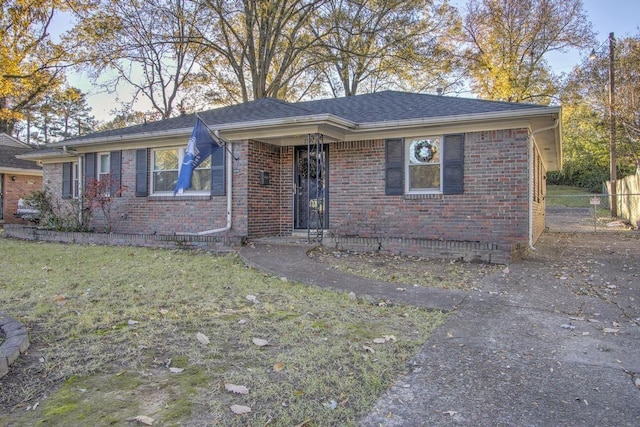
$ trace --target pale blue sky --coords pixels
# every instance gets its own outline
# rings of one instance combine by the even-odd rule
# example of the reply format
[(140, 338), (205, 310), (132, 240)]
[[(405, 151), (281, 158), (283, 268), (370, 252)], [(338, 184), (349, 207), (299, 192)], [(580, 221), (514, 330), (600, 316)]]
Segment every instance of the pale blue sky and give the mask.
[[(614, 32), (615, 38), (622, 38), (635, 35), (640, 32), (640, 0), (583, 0), (583, 5), (589, 19), (592, 23), (594, 31), (597, 35), (599, 42), (606, 44), (610, 32)], [(590, 51), (580, 52), (573, 50), (563, 54), (558, 54), (550, 55), (549, 60), (550, 64), (556, 72), (570, 72), (573, 67), (582, 63)]]

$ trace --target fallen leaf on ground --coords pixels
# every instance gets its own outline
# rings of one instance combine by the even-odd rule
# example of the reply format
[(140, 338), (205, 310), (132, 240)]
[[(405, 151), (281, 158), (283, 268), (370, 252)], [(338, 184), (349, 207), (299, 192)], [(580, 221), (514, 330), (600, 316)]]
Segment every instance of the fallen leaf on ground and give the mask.
[(152, 425), (155, 420), (152, 418), (147, 416), (141, 415), (134, 417), (134, 420), (142, 424), (147, 425)]
[(252, 340), (255, 345), (260, 346), (260, 347), (269, 345), (269, 342), (266, 340), (258, 338), (253, 338), (253, 340)]
[(196, 335), (196, 337), (200, 343), (205, 344), (203, 345), (208, 345), (210, 342), (209, 338), (205, 335), (199, 332)]
[(274, 363), (273, 369), (275, 372), (279, 372), (285, 369), (285, 364), (280, 362), (275, 364)]
[(375, 350), (372, 348), (368, 346), (363, 345), (363, 349), (366, 351), (373, 353), (375, 353)]
[(247, 394), (249, 393), (249, 389), (245, 386), (226, 383), (224, 388), (228, 391), (239, 394)]
[(231, 405), (230, 408), (233, 413), (237, 415), (241, 415), (243, 414), (250, 413), (251, 412), (251, 408), (247, 406), (239, 405)]
[(327, 402), (323, 403), (323, 406), (329, 409), (333, 410), (337, 408), (337, 402), (334, 400), (329, 401), (331, 402)]

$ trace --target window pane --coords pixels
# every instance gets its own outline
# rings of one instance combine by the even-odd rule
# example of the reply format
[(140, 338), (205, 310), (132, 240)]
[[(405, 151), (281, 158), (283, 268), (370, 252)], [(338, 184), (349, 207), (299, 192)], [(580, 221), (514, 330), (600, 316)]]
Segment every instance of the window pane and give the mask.
[(197, 168), (199, 169), (194, 170), (192, 177), (192, 186), (187, 190), (196, 191), (206, 191), (210, 190), (211, 186), (211, 174), (210, 169), (203, 169)]
[(153, 167), (154, 171), (169, 170), (178, 171), (178, 149), (169, 149), (167, 150), (156, 150), (153, 152), (154, 156), (154, 163)]
[(155, 172), (154, 170), (153, 177), (153, 186), (154, 192), (164, 192), (174, 191), (175, 186), (178, 176), (178, 171), (161, 171)]
[(100, 175), (104, 174), (108, 174), (110, 171), (110, 166), (109, 162), (110, 158), (109, 154), (100, 154), (99, 157), (99, 173)]
[(440, 164), (434, 165), (411, 165), (409, 169), (410, 190), (433, 189), (440, 190)]
[(409, 150), (409, 156), (410, 164), (425, 164), (440, 163), (440, 158), (439, 139), (434, 138), (432, 139), (422, 139), (414, 140), (410, 143)]

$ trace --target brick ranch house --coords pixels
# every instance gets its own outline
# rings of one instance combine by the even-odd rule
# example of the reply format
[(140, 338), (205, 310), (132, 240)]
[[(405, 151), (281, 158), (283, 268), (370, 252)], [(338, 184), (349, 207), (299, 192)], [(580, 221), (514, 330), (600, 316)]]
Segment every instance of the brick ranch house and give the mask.
[[(560, 107), (553, 107), (390, 91), (362, 95), (293, 103), (272, 99), (263, 99), (199, 113), (202, 121), (229, 143), (226, 148), (215, 149), (213, 155), (195, 171), (192, 188), (174, 196), (173, 189), (185, 149), (196, 120), (195, 114), (92, 134), (54, 144), (51, 149), (22, 157), (43, 163), (44, 184), (63, 199), (74, 198), (88, 179), (110, 174), (125, 190), (112, 202), (118, 219), (111, 230), (115, 233), (164, 236), (198, 236), (237, 245), (249, 240), (273, 236), (288, 236), (299, 233), (337, 248), (386, 251), (395, 253), (507, 263), (525, 254), (545, 229), (546, 172), (561, 168)], [(98, 230), (105, 225), (97, 215), (93, 224)]]
[(33, 151), (33, 147), (24, 143), (19, 140), (4, 133), (0, 133), (0, 225), (9, 224), (26, 224), (28, 222), (16, 216), (19, 199), (35, 190), (42, 189), (42, 168), (34, 162), (17, 158), (16, 156), (23, 155)]

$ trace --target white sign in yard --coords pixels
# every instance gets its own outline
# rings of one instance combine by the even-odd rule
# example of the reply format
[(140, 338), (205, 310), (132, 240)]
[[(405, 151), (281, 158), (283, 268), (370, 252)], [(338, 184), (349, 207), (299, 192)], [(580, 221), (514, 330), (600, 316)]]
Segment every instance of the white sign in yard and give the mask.
[(600, 205), (600, 198), (598, 197), (592, 197), (590, 200), (590, 204), (593, 205)]

